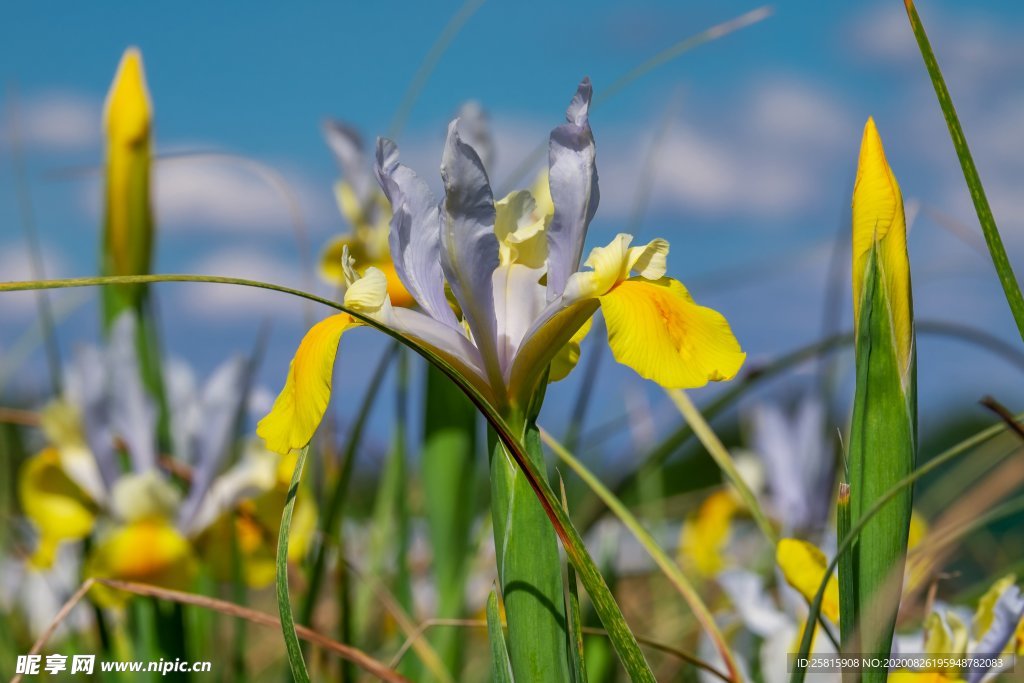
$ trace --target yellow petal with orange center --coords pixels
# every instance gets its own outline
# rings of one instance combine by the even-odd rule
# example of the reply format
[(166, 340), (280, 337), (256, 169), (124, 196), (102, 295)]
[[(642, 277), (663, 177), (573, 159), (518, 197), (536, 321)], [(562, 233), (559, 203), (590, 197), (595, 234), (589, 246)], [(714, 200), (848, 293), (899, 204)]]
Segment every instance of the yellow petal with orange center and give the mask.
[(710, 381), (728, 380), (735, 376), (744, 362), (745, 356), (726, 319), (717, 311), (697, 305), (681, 283), (668, 277), (653, 281), (640, 278), (633, 278), (620, 283), (599, 299), (606, 322), (609, 344), (617, 361), (632, 368), (642, 377), (656, 382), (664, 387), (685, 389), (703, 386)]
[[(196, 575), (197, 565), (191, 544), (170, 521), (158, 518), (152, 518), (135, 522), (116, 529), (97, 544), (85, 567), (85, 576), (90, 577), (115, 579), (149, 584), (176, 590), (189, 590)], [(102, 604), (117, 605), (124, 601), (124, 595), (101, 588), (95, 595)]]

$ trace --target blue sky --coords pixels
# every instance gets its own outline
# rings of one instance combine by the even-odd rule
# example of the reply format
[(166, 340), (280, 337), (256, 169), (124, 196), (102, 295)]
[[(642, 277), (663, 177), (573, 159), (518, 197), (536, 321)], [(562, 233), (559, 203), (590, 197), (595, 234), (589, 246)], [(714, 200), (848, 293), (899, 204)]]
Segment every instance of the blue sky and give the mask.
[[(980, 232), (900, 3), (824, 3), (779, 3), (770, 18), (663, 65), (593, 112), (603, 200), (591, 234), (591, 247), (632, 223), (639, 179), (651, 168), (650, 199), (637, 231), (642, 239), (663, 235), (673, 243), (670, 268), (703, 301), (726, 312), (752, 360), (765, 359), (820, 336), (829, 247), (846, 214), (861, 126), (874, 114), (909, 206), (919, 207), (910, 240), (918, 317), (967, 323), (1013, 342), (1016, 335), (987, 258), (976, 251)], [(8, 9), (0, 34), (0, 73), (5, 83), (0, 157), (0, 279), (28, 277), (10, 159), (11, 94), (16, 87), (23, 147), (36, 217), (51, 275), (89, 275), (97, 262), (98, 186), (88, 168), (98, 163), (101, 100), (125, 46), (141, 47), (157, 116), (157, 147), (162, 150), (220, 150), (246, 155), (281, 172), (297, 194), (314, 248), (345, 228), (332, 203), (331, 186), (337, 171), (318, 130), (325, 116), (343, 118), (372, 137), (384, 133), (425, 54), (461, 3), (258, 3), (104, 5), (24, 3)], [(686, 36), (760, 6), (749, 2), (719, 2), (690, 7), (668, 2), (490, 2), (472, 16), (432, 74), (399, 139), (405, 161), (434, 178), (445, 124), (465, 99), (478, 99), (490, 113), (498, 148), (493, 177), (499, 180), (558, 122), (580, 76), (590, 75), (598, 92), (634, 66)], [(1019, 46), (1024, 8), (1012, 2), (964, 3), (922, 2), (920, 8), (946, 73), (1013, 260), (1024, 263), (1024, 203), (1018, 190), (1024, 177), (1024, 53)], [(160, 271), (229, 274), (301, 285), (304, 279), (284, 200), (257, 176), (236, 164), (180, 159), (157, 170)], [(281, 297), (192, 286), (161, 286), (158, 291), (169, 350), (205, 372), (231, 352), (246, 349), (265, 318), (274, 326), (261, 383), (274, 391), (303, 328), (302, 306)], [(926, 417), (952, 405), (968, 406), (985, 391), (1019, 399), (1019, 375), (975, 349), (922, 338), (920, 363)], [(622, 392), (665, 403), (628, 372), (605, 362), (595, 420), (622, 412)], [(346, 339), (339, 367), (339, 386), (356, 387), (367, 376), (380, 339), (367, 330)], [(8, 357), (33, 317), (31, 295), (9, 295), (0, 300), (0, 352)], [(94, 297), (89, 296), (60, 325), (64, 352), (95, 339)], [(39, 353), (10, 374), (15, 389), (42, 391)], [(549, 400), (554, 420), (575, 395), (571, 380)], [(784, 394), (809, 382), (798, 376), (779, 386)], [(60, 294), (55, 301), (79, 303), (84, 296)], [(958, 238), (942, 224), (962, 225)]]

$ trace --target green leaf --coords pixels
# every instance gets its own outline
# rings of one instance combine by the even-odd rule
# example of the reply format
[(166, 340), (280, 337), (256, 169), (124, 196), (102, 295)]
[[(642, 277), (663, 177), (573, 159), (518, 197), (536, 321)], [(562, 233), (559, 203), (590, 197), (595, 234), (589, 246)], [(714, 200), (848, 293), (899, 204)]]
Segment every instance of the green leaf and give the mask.
[(276, 594), (289, 665), (294, 683), (309, 683), (310, 679), (303, 657), (301, 647), (296, 633), (290, 597), (288, 579), (288, 545), (293, 511), (308, 450), (308, 446), (299, 451), (282, 514), (276, 557)]
[[(850, 489), (850, 520), (855, 524), (864, 516), (864, 511), (896, 484), (912, 472), (916, 456), (917, 424), (915, 351), (911, 350), (909, 376), (904, 380), (891, 322), (889, 300), (877, 253), (874, 248), (869, 257), (860, 314), (856, 352), (857, 378), (849, 445)], [(856, 592), (854, 622), (859, 624), (859, 638), (855, 640), (857, 651), (883, 657), (889, 656), (901, 590), (912, 505), (912, 487), (897, 493), (862, 530), (853, 557)], [(884, 680), (888, 672), (879, 668), (863, 672), (863, 681)]]
[[(424, 438), (421, 471), (423, 486), (427, 494), (424, 498), (427, 527), (433, 553), (433, 568), (438, 597), (436, 616), (440, 618), (461, 618), (465, 616), (465, 582), (473, 556), (471, 534), (476, 511), (477, 412), (472, 403), (436, 368), (428, 367), (425, 386)], [(438, 629), (431, 632), (430, 639), (448, 670), (454, 673), (460, 670), (464, 637), (457, 629)]]
[(941, 109), (945, 118), (952, 142), (958, 158), (996, 271), (1019, 332), (1024, 340), (1024, 297), (1013, 271), (992, 213), (979, 175), (971, 154), (950, 95), (925, 30), (912, 0), (904, 0), (910, 24), (934, 88)]
[[(524, 475), (496, 437), (492, 435), (491, 478), (491, 505), (498, 572), (506, 614), (510, 655), (516, 678), (520, 680), (568, 680), (567, 634), (562, 569), (555, 533)], [(523, 427), (527, 457), (543, 478), (545, 465), (536, 426), (531, 423)]]
[[(582, 626), (582, 618), (577, 579), (575, 570), (569, 564), (566, 574), (567, 591), (566, 596), (568, 615), (568, 650), (570, 654), (570, 669), (574, 683), (587, 683), (587, 677)], [(563, 509), (567, 514), (569, 511), (564, 480), (559, 476), (560, 491)]]
[(514, 683), (514, 676), (501, 621), (496, 590), (491, 590), (487, 602), (487, 622), (491, 651), (491, 664), (492, 682), (497, 683)]
[[(857, 587), (854, 566), (856, 544), (854, 544), (853, 551), (844, 553), (838, 562), (840, 613), (839, 611), (842, 651), (847, 653), (850, 639), (854, 637)], [(849, 484), (841, 483), (837, 503), (837, 538), (841, 539), (848, 536), (851, 528), (850, 493)]]

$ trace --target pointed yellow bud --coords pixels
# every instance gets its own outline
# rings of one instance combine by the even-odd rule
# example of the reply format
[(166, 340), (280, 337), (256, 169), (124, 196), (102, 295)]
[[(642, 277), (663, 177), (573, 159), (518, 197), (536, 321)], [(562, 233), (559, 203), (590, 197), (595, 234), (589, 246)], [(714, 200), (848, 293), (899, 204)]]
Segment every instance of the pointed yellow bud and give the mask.
[(869, 117), (864, 130), (852, 201), (852, 265), (855, 326), (859, 326), (866, 272), (873, 247), (877, 246), (876, 255), (890, 307), (891, 323), (902, 373), (905, 378), (909, 369), (913, 344), (910, 286), (910, 273), (906, 242), (906, 227), (902, 197), (898, 183), (886, 159), (882, 143), (873, 119)]
[(153, 114), (146, 82), (141, 54), (137, 48), (131, 47), (126, 50), (122, 57), (114, 80), (105, 102), (104, 123), (108, 141), (112, 144), (133, 145), (147, 139)]
[[(150, 273), (152, 257), (154, 224), (151, 210), (150, 183), (152, 109), (146, 84), (141, 55), (137, 48), (129, 48), (123, 55), (105, 103), (104, 128), (106, 143), (106, 173), (104, 232), (102, 254), (102, 275), (132, 275)], [(104, 320), (108, 327), (126, 308), (140, 312), (146, 295), (146, 285), (119, 285), (104, 289)]]

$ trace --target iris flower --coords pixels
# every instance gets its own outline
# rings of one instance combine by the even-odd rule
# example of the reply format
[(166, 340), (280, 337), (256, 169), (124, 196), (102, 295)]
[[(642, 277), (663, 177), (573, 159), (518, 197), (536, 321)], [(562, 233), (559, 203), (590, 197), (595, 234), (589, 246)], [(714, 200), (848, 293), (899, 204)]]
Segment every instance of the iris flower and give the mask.
[[(83, 572), (87, 576), (126, 579), (177, 588), (189, 586), (200, 560), (195, 548), (209, 549), (213, 531), (242, 506), (256, 507), (255, 518), (278, 516), (287, 483), (277, 475), (281, 458), (262, 449), (249, 450), (239, 463), (219, 475), (229, 450), (248, 380), (248, 362), (233, 357), (216, 370), (201, 388), (181, 365), (170, 364), (167, 378), (175, 458), (161, 461), (156, 447), (157, 412), (139, 377), (134, 315), (126, 311), (116, 321), (106, 348), (81, 348), (67, 375), (67, 394), (43, 410), (43, 427), (50, 445), (24, 463), (18, 480), (22, 508), (40, 536), (31, 563), (38, 568), (51, 567), (61, 544), (91, 537), (95, 540)], [(117, 604), (115, 596), (100, 589), (95, 595), (102, 603)], [(301, 525), (296, 554), (305, 548)], [(296, 512), (301, 520), (316, 513)], [(224, 556), (223, 544), (211, 554)], [(127, 455), (128, 470), (122, 466), (122, 454)]]
[[(604, 312), (609, 343), (617, 361), (665, 387), (690, 388), (733, 377), (746, 358), (723, 315), (697, 304), (679, 281), (666, 277), (668, 243), (661, 238), (635, 247), (631, 235), (619, 234), (606, 246), (593, 249), (579, 269), (588, 227), (598, 207), (599, 195), (594, 140), (588, 119), (592, 88), (585, 78), (568, 108), (565, 123), (551, 131), (548, 172), (553, 213), (548, 217), (537, 211), (538, 200), (525, 190), (495, 200), (481, 155), (460, 136), (458, 118), (449, 125), (441, 166), (445, 195), (439, 202), (422, 179), (401, 163), (395, 142), (377, 139), (375, 175), (392, 208), (388, 239), (395, 272), (420, 309), (399, 309), (389, 297), (387, 275), (372, 265), (361, 275), (347, 262), (342, 264), (348, 286), (344, 299), (346, 308), (371, 318), (426, 347), (456, 368), (489, 403), (508, 417), (521, 419), (555, 358), (583, 332), (598, 308)], [(315, 324), (300, 343), (279, 397), (257, 430), (272, 451), (284, 453), (307, 445), (321, 421), (330, 396), (334, 361), (342, 334), (362, 322), (348, 313), (338, 313)]]
[(1024, 599), (1013, 575), (1008, 575), (995, 582), (979, 601), (974, 615), (959, 616), (957, 609), (936, 607), (925, 620), (923, 632), (919, 637), (897, 639), (898, 651), (910, 654), (920, 653), (954, 662), (971, 656), (982, 665), (973, 669), (953, 665), (941, 670), (920, 672), (900, 669), (891, 672), (888, 680), (894, 683), (914, 682), (931, 683), (947, 683), (957, 682), (976, 683), (992, 677), (1000, 671), (991, 665), (999, 656), (1012, 663), (1011, 656), (1024, 654)]

